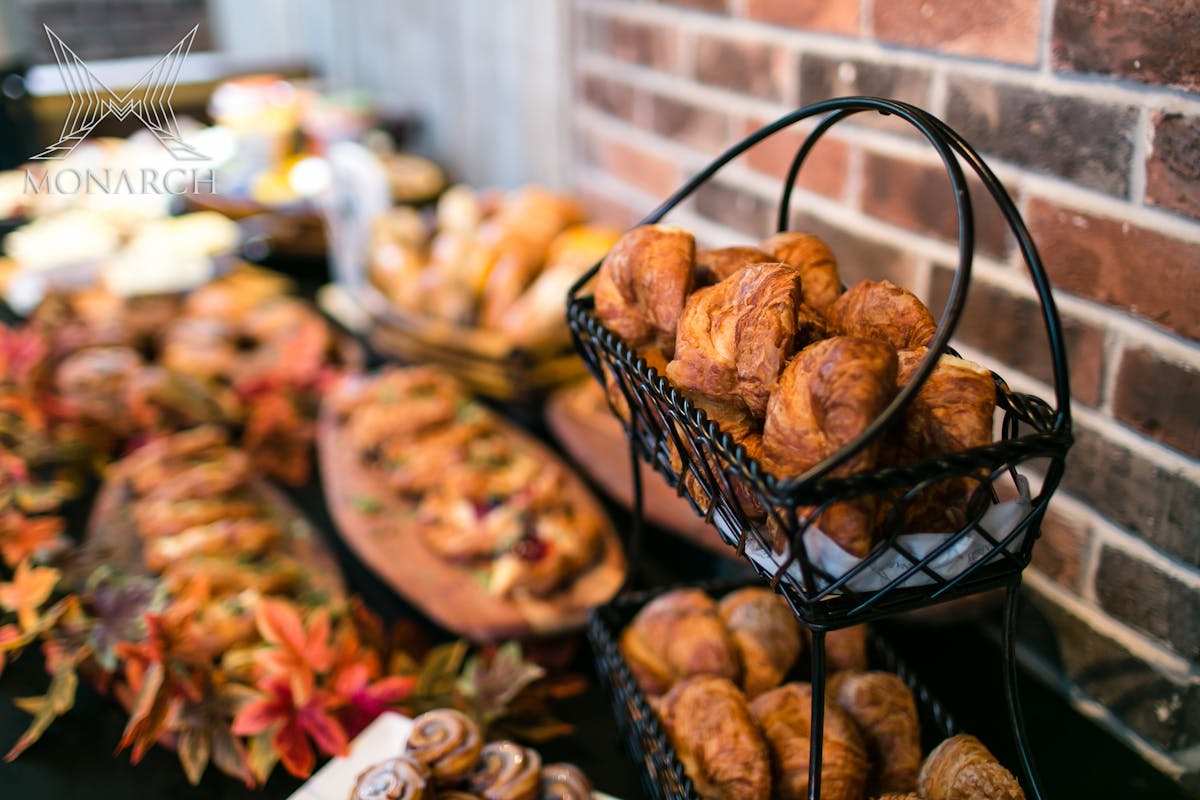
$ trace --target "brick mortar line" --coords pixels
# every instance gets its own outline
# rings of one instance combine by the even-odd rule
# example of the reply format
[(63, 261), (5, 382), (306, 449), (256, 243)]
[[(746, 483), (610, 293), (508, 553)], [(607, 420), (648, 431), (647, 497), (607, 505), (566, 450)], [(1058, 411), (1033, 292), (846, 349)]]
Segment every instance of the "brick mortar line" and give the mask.
[(1061, 488), (1052, 496), (1050, 508), (1057, 513), (1067, 516), (1086, 525), (1088, 533), (1084, 551), (1080, 556), (1080, 588), (1078, 593), (1081, 598), (1094, 605), (1099, 605), (1095, 588), (1099, 565), (1100, 546), (1097, 537), (1092, 534), (1097, 519), (1102, 515)]
[(957, 75), (1026, 88), (1057, 96), (1068, 96), (1113, 104), (1159, 108), (1166, 111), (1200, 116), (1200, 99), (1185, 90), (1139, 83), (1126, 79), (1050, 70), (1042, 74), (1038, 68), (986, 59), (869, 40), (859, 36), (846, 36), (798, 30), (745, 18), (685, 10), (664, 6), (633, 4), (625, 0), (584, 0), (579, 8), (597, 16), (658, 24), (697, 34), (744, 42), (764, 43), (827, 57), (873, 61), (881, 65), (932, 68), (939, 64), (951, 65)]
[(875, 33), (873, 19), (875, 4), (875, 0), (860, 0), (859, 4), (860, 22), (860, 36), (864, 39), (871, 41), (875, 41)]
[(1106, 517), (1082, 500), (1065, 490), (1054, 493), (1053, 501), (1058, 510), (1074, 518), (1086, 520), (1091, 534), (1090, 538), (1098, 544), (1103, 544), (1133, 557), (1167, 574), (1190, 589), (1200, 591), (1200, 568), (1193, 567), (1157, 548), (1138, 534), (1125, 529)]
[[(940, 119), (945, 119), (948, 99), (948, 81), (945, 69), (939, 69), (932, 74), (929, 82), (928, 93), (929, 111)], [(933, 153), (932, 148), (927, 148)]]
[[(1176, 213), (1150, 206), (1133, 204), (1126, 198), (1120, 198), (1081, 186), (1063, 177), (1049, 175), (993, 156), (987, 159), (988, 165), (1011, 195), (1023, 191), (1047, 200), (1056, 205), (1133, 223), (1142, 228), (1189, 242), (1200, 242), (1200, 221), (1187, 219)], [(670, 74), (596, 53), (588, 53), (577, 56), (576, 67), (598, 77), (617, 80), (634, 88), (675, 97), (706, 109), (733, 116), (737, 114), (774, 120), (795, 109), (783, 103), (751, 97), (735, 92), (697, 83), (687, 76)], [(836, 135), (850, 142), (856, 142), (881, 155), (906, 158), (928, 166), (941, 163), (935, 150), (923, 140), (867, 127), (839, 125)]]
[(1023, 581), (1046, 599), (1087, 624), (1098, 633), (1115, 641), (1141, 660), (1153, 666), (1159, 667), (1162, 673), (1180, 683), (1193, 683), (1200, 678), (1200, 667), (1151, 638), (1124, 624), (1109, 615), (1100, 608), (1088, 603), (1040, 572), (1027, 570), (1023, 574)]
[[(1109, 441), (1126, 449), (1157, 467), (1178, 475), (1190, 482), (1200, 484), (1200, 462), (1145, 437), (1125, 427), (1115, 420), (1077, 402), (1072, 404), (1072, 414), (1074, 421), (1092, 429)], [(1013, 390), (1020, 393), (1031, 394), (1046, 399), (1054, 396), (1051, 386), (1016, 369), (1006, 370), (1001, 374)], [(996, 361), (995, 356), (954, 339), (954, 345), (965, 358), (987, 365)]]
[[(866, 182), (866, 154), (863, 148), (850, 143), (848, 149), (845, 179), (842, 188), (841, 197), (837, 199), (848, 207), (857, 211), (862, 211)], [(746, 169), (758, 176), (762, 173)]]
[(675, 66), (680, 72), (679, 77), (694, 75), (696, 60), (696, 35), (682, 31), (676, 31), (679, 45), (679, 51)]
[(1146, 163), (1151, 153), (1151, 142), (1152, 130), (1150, 120), (1150, 110), (1141, 107), (1138, 111), (1137, 119), (1134, 128), (1129, 176), (1129, 200), (1136, 206), (1142, 207), (1146, 206), (1147, 172)]
[[(1115, 397), (1118, 387), (1118, 375), (1122, 353), (1125, 348), (1124, 338), (1120, 332), (1111, 328), (1104, 331), (1102, 346), (1103, 350), (1101, 361), (1104, 372), (1101, 380), (1099, 411), (1115, 418), (1114, 409)], [(1200, 360), (1200, 352), (1197, 359)]]
[(1044, 76), (1053, 76), (1053, 24), (1055, 12), (1056, 0), (1040, 0), (1039, 7), (1039, 23), (1040, 27), (1038, 38), (1038, 73)]

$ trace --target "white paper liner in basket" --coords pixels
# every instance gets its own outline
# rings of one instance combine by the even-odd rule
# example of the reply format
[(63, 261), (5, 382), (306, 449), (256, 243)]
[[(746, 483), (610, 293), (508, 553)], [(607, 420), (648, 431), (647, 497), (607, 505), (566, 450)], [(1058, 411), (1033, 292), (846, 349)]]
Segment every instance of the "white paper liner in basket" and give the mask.
[[(994, 504), (986, 511), (974, 529), (928, 563), (927, 567), (947, 582), (987, 556), (994, 546), (977, 531), (981, 527), (996, 541), (1004, 540), (1025, 518), (1031, 507), (1029, 483), (1022, 475), (1016, 477), (1018, 498)], [(915, 563), (893, 546), (874, 557), (869, 565), (845, 584), (847, 590), (857, 592), (877, 591), (900, 577)], [(811, 563), (825, 573), (836, 577), (844, 575), (863, 561), (845, 551), (814, 525), (809, 527), (804, 534), (805, 546)], [(789, 560), (790, 544), (779, 554), (763, 546), (756, 537), (746, 536), (745, 555), (770, 574), (777, 574), (781, 565)], [(898, 543), (913, 556), (921, 560), (955, 534), (941, 533), (912, 533), (898, 537)], [(897, 587), (916, 587), (933, 583), (935, 579), (923, 570), (918, 570), (900, 583)], [(798, 585), (804, 584), (799, 561), (792, 560), (785, 574)], [(1005, 546), (1006, 552), (1017, 553), (1027, 532), (1023, 531)], [(730, 536), (722, 519), (714, 519), (726, 541), (736, 541), (737, 533)], [(831, 582), (818, 577), (818, 585), (822, 588)], [(998, 558), (1001, 553), (994, 553), (991, 558)]]

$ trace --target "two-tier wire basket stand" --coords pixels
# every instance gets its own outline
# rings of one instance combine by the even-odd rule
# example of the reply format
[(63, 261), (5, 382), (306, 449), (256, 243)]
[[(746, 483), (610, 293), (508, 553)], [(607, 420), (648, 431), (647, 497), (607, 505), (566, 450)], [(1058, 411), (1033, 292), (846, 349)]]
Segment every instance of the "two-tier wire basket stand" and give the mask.
[[(640, 462), (649, 463), (783, 596), (812, 635), (812, 734), (809, 767), (809, 798), (819, 799), (825, 683), (825, 632), (1003, 587), (1006, 593), (1002, 632), (1003, 679), (1009, 716), (1028, 793), (1038, 800), (1043, 797), (1028, 747), (1018, 695), (1014, 639), (1020, 578), (1030, 559), (1050, 497), (1058, 486), (1072, 439), (1067, 361), (1060, 322), (1044, 267), (1021, 216), (1003, 186), (973, 148), (944, 122), (912, 104), (872, 97), (849, 97), (817, 103), (788, 114), (732, 146), (646, 217), (641, 224), (657, 223), (744, 151), (784, 129), (811, 118), (820, 118), (797, 151), (782, 186), (777, 229), (788, 229), (790, 200), (797, 176), (818, 141), (837, 124), (861, 112), (890, 115), (913, 126), (936, 151), (949, 179), (957, 213), (957, 270), (933, 340), (913, 376), (878, 417), (842, 449), (802, 474), (784, 479), (771, 474), (593, 314), (594, 298), (583, 291), (599, 264), (577, 282), (568, 296), (567, 317), (578, 349), (594, 377), (619, 389), (629, 409), (624, 423), (630, 444), (634, 497), (634, 552), (643, 523)], [(974, 251), (974, 216), (964, 165), (977, 177), (1008, 223), (1039, 299), (1050, 350), (1055, 395), (1053, 406), (1038, 397), (1014, 392), (993, 372), (1001, 421), (999, 439), (992, 444), (911, 464), (848, 475), (834, 472), (857, 453), (893, 429), (948, 347), (966, 302)], [(881, 538), (866, 557), (849, 561), (830, 557), (815, 523), (831, 505), (867, 499), (881, 509)], [(912, 536), (905, 528), (906, 511), (949, 485), (968, 488), (970, 499), (956, 530)]]

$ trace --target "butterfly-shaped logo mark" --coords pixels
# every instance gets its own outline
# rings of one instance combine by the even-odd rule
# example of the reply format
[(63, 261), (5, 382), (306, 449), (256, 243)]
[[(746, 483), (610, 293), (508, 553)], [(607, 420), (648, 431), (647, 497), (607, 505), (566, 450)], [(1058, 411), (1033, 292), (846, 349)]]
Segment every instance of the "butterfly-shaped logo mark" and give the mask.
[(65, 158), (90, 134), (101, 121), (111, 115), (122, 121), (132, 113), (159, 140), (175, 159), (182, 161), (206, 160), (206, 156), (182, 140), (171, 103), (182, 65), (189, 52), (198, 29), (197, 24), (135, 84), (122, 95), (115, 93), (94, 75), (86, 63), (73, 51), (48, 26), (44, 27), (70, 97), (71, 102), (59, 141), (32, 157), (37, 160), (56, 160)]

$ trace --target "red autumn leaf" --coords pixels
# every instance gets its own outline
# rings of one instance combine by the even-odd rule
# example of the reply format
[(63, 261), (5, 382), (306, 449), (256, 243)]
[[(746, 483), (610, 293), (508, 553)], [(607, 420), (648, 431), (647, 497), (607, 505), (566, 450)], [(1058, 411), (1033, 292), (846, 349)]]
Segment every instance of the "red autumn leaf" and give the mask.
[(19, 623), (22, 629), (30, 629), (36, 625), (38, 617), (37, 611), (49, 598), (60, 577), (59, 570), (47, 567), (33, 567), (27, 558), (16, 567), (12, 582), (0, 583), (0, 607), (17, 613)]
[(124, 749), (139, 739), (146, 727), (146, 723), (159, 702), (164, 687), (165, 671), (162, 663), (150, 663), (145, 669), (137, 668), (127, 671), (127, 676), (134, 676), (130, 683), (130, 688), (136, 693), (124, 733), (117, 750)]
[(381, 714), (405, 699), (411, 694), (416, 682), (415, 676), (390, 676), (375, 680), (370, 679), (372, 674), (365, 662), (346, 665), (336, 673), (333, 684), (334, 691), (340, 702), (339, 716), (348, 735), (354, 737)]
[(254, 736), (273, 729), (271, 742), (286, 769), (296, 777), (308, 777), (316, 761), (309, 738), (324, 752), (331, 755), (344, 755), (348, 747), (348, 739), (340, 723), (327, 711), (333, 699), (326, 693), (316, 690), (312, 691), (306, 701), (298, 704), (285, 675), (271, 675), (263, 683), (264, 696), (247, 704), (235, 716), (230, 731), (237, 736)]
[(4, 669), (7, 662), (7, 652), (11, 649), (17, 649), (18, 643), (22, 638), (16, 625), (0, 625), (0, 675), (4, 674)]
[(334, 654), (330, 641), (331, 626), (328, 612), (324, 609), (317, 609), (310, 614), (306, 629), (295, 606), (285, 601), (267, 598), (259, 602), (256, 614), (256, 624), (264, 640), (275, 647), (260, 649), (256, 654), (256, 662), (266, 675), (282, 674), (290, 677), (290, 688), (299, 703), (306, 703), (315, 681), (315, 673), (322, 673), (330, 669)]
[(307, 479), (310, 467), (308, 455), (313, 436), (313, 422), (302, 414), (291, 397), (280, 392), (268, 391), (254, 397), (250, 402), (249, 412), (240, 446), (250, 455), (256, 468), (292, 486), (299, 486)]
[(281, 762), (290, 774), (300, 778), (307, 778), (311, 773), (315, 764), (315, 756), (312, 749), (299, 724), (294, 720), (289, 720), (272, 735), (271, 742), (273, 747), (278, 754)]
[(16, 384), (25, 384), (31, 380), (33, 371), (42, 363), (49, 350), (46, 338), (30, 327), (16, 328), (4, 326), (0, 331), (0, 380)]

